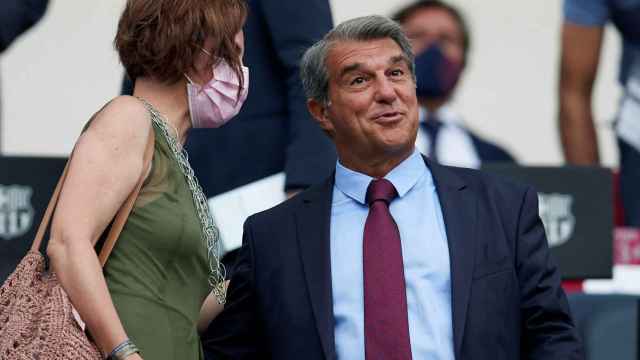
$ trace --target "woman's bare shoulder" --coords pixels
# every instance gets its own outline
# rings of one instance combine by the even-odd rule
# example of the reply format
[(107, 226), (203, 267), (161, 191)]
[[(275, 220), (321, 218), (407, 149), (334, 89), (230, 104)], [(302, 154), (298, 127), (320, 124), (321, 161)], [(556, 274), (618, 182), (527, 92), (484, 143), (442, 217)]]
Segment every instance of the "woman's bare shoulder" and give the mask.
[(99, 141), (110, 148), (115, 149), (122, 147), (129, 149), (134, 153), (142, 152), (150, 135), (151, 121), (148, 111), (140, 100), (131, 96), (118, 96), (111, 101), (95, 115), (89, 126), (80, 138), (81, 141)]
[(95, 116), (89, 129), (94, 128), (103, 131), (108, 131), (123, 132), (123, 136), (129, 133), (135, 134), (137, 133), (146, 134), (150, 125), (150, 117), (148, 112), (143, 103), (137, 98), (130, 96), (118, 96), (112, 100), (99, 111)]

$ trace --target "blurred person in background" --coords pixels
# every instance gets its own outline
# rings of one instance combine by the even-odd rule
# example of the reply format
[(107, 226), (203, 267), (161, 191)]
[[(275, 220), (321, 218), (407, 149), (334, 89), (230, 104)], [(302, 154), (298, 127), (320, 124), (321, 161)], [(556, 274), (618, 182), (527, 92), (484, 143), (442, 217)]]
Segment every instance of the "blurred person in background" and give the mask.
[[(15, 39), (38, 22), (44, 14), (48, 5), (49, 0), (2, 0), (0, 3), (0, 55), (13, 43)], [(2, 151), (2, 116), (1, 97), (0, 100), (0, 154)]]
[(411, 42), (416, 58), (417, 95), (420, 105), (420, 126), (416, 145), (421, 152), (428, 154), (430, 158), (444, 164), (474, 168), (478, 168), (483, 162), (514, 162), (513, 157), (503, 148), (478, 136), (466, 127), (462, 119), (449, 105), (453, 97), (458, 81), (467, 65), (471, 40), (469, 28), (461, 12), (456, 8), (444, 2), (436, 0), (426, 0), (413, 3), (401, 9), (392, 18), (400, 23)]
[(616, 120), (616, 129), (620, 159), (620, 186), (624, 211), (624, 220), (626, 225), (640, 227), (640, 0), (564, 0), (564, 22), (562, 30), (562, 49), (559, 88), (559, 124), (564, 152), (567, 162), (578, 165), (597, 165), (599, 161), (598, 144), (592, 111), (592, 92), (597, 73), (605, 26), (611, 20), (622, 37), (622, 55), (619, 76), (619, 81), (624, 90)]
[[(216, 231), (203, 194), (182, 150), (191, 127), (220, 127), (238, 112), (247, 95), (248, 71), (242, 64), (243, 42), (242, 28), (247, 12), (244, 0), (128, 0), (118, 25), (115, 45), (127, 73), (136, 79), (133, 95), (117, 97), (96, 113), (77, 142), (55, 214), (47, 253), (54, 271), (99, 348), (110, 359), (194, 360), (204, 358), (198, 332), (206, 328), (211, 320), (222, 308), (225, 297), (224, 270), (219, 263)], [(102, 269), (93, 246), (101, 247), (101, 236), (143, 173), (146, 179), (133, 208), (106, 265)], [(149, 169), (143, 167), (143, 155), (150, 139), (154, 139), (153, 158)]]
[(30, 28), (40, 20), (46, 11), (49, 0), (3, 0), (0, 4), (0, 53), (4, 52), (13, 42), (16, 38)]
[[(328, 0), (306, 0), (303, 6), (297, 0), (248, 0), (249, 14), (244, 30), (246, 45), (244, 62), (251, 69), (252, 85), (246, 104), (231, 124), (219, 129), (201, 129), (192, 131), (186, 147), (193, 167), (208, 197), (212, 197), (271, 175), (284, 171), (286, 175), (285, 190), (290, 195), (313, 184), (330, 172), (335, 161), (335, 149), (308, 113), (305, 99), (299, 77), (299, 60), (306, 49), (333, 27), (330, 7)], [(123, 93), (130, 93), (131, 81), (124, 80)]]

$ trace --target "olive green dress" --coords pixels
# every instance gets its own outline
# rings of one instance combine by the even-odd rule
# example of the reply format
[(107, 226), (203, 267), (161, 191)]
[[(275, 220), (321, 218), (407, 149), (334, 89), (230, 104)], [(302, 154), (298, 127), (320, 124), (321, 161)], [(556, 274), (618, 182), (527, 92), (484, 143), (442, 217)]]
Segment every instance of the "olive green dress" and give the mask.
[(204, 358), (198, 332), (196, 328), (201, 306), (211, 289), (208, 283), (208, 264), (206, 247), (201, 237), (202, 232), (191, 191), (167, 142), (158, 126), (154, 122), (155, 148), (150, 172), (124, 228), (104, 268), (104, 272), (110, 293), (119, 316), (130, 339), (136, 344), (145, 360), (195, 360)]

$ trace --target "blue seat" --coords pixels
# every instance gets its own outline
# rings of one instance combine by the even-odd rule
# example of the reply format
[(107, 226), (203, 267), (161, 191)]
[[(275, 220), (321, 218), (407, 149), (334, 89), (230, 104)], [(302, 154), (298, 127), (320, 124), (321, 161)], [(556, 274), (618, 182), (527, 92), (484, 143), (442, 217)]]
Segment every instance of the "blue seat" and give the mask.
[(640, 360), (639, 334), (640, 296), (627, 295), (569, 294), (568, 298), (572, 313), (585, 347), (587, 360)]

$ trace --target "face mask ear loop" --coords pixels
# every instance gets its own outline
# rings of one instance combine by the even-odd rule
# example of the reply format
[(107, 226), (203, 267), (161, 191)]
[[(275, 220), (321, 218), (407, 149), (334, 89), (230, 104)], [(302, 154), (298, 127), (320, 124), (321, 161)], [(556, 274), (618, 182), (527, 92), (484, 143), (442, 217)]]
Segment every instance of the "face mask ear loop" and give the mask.
[(211, 57), (213, 57), (212, 53), (205, 49), (201, 47), (200, 46), (201, 51), (207, 55)]
[[(193, 85), (200, 86), (195, 82), (185, 73), (182, 74), (186, 77), (185, 78), (189, 81), (189, 83)], [(201, 47), (199, 47), (202, 52), (211, 57), (212, 57), (212, 54), (208, 51), (205, 49)]]
[(183, 74), (190, 84), (195, 85), (195, 82), (185, 73)]

